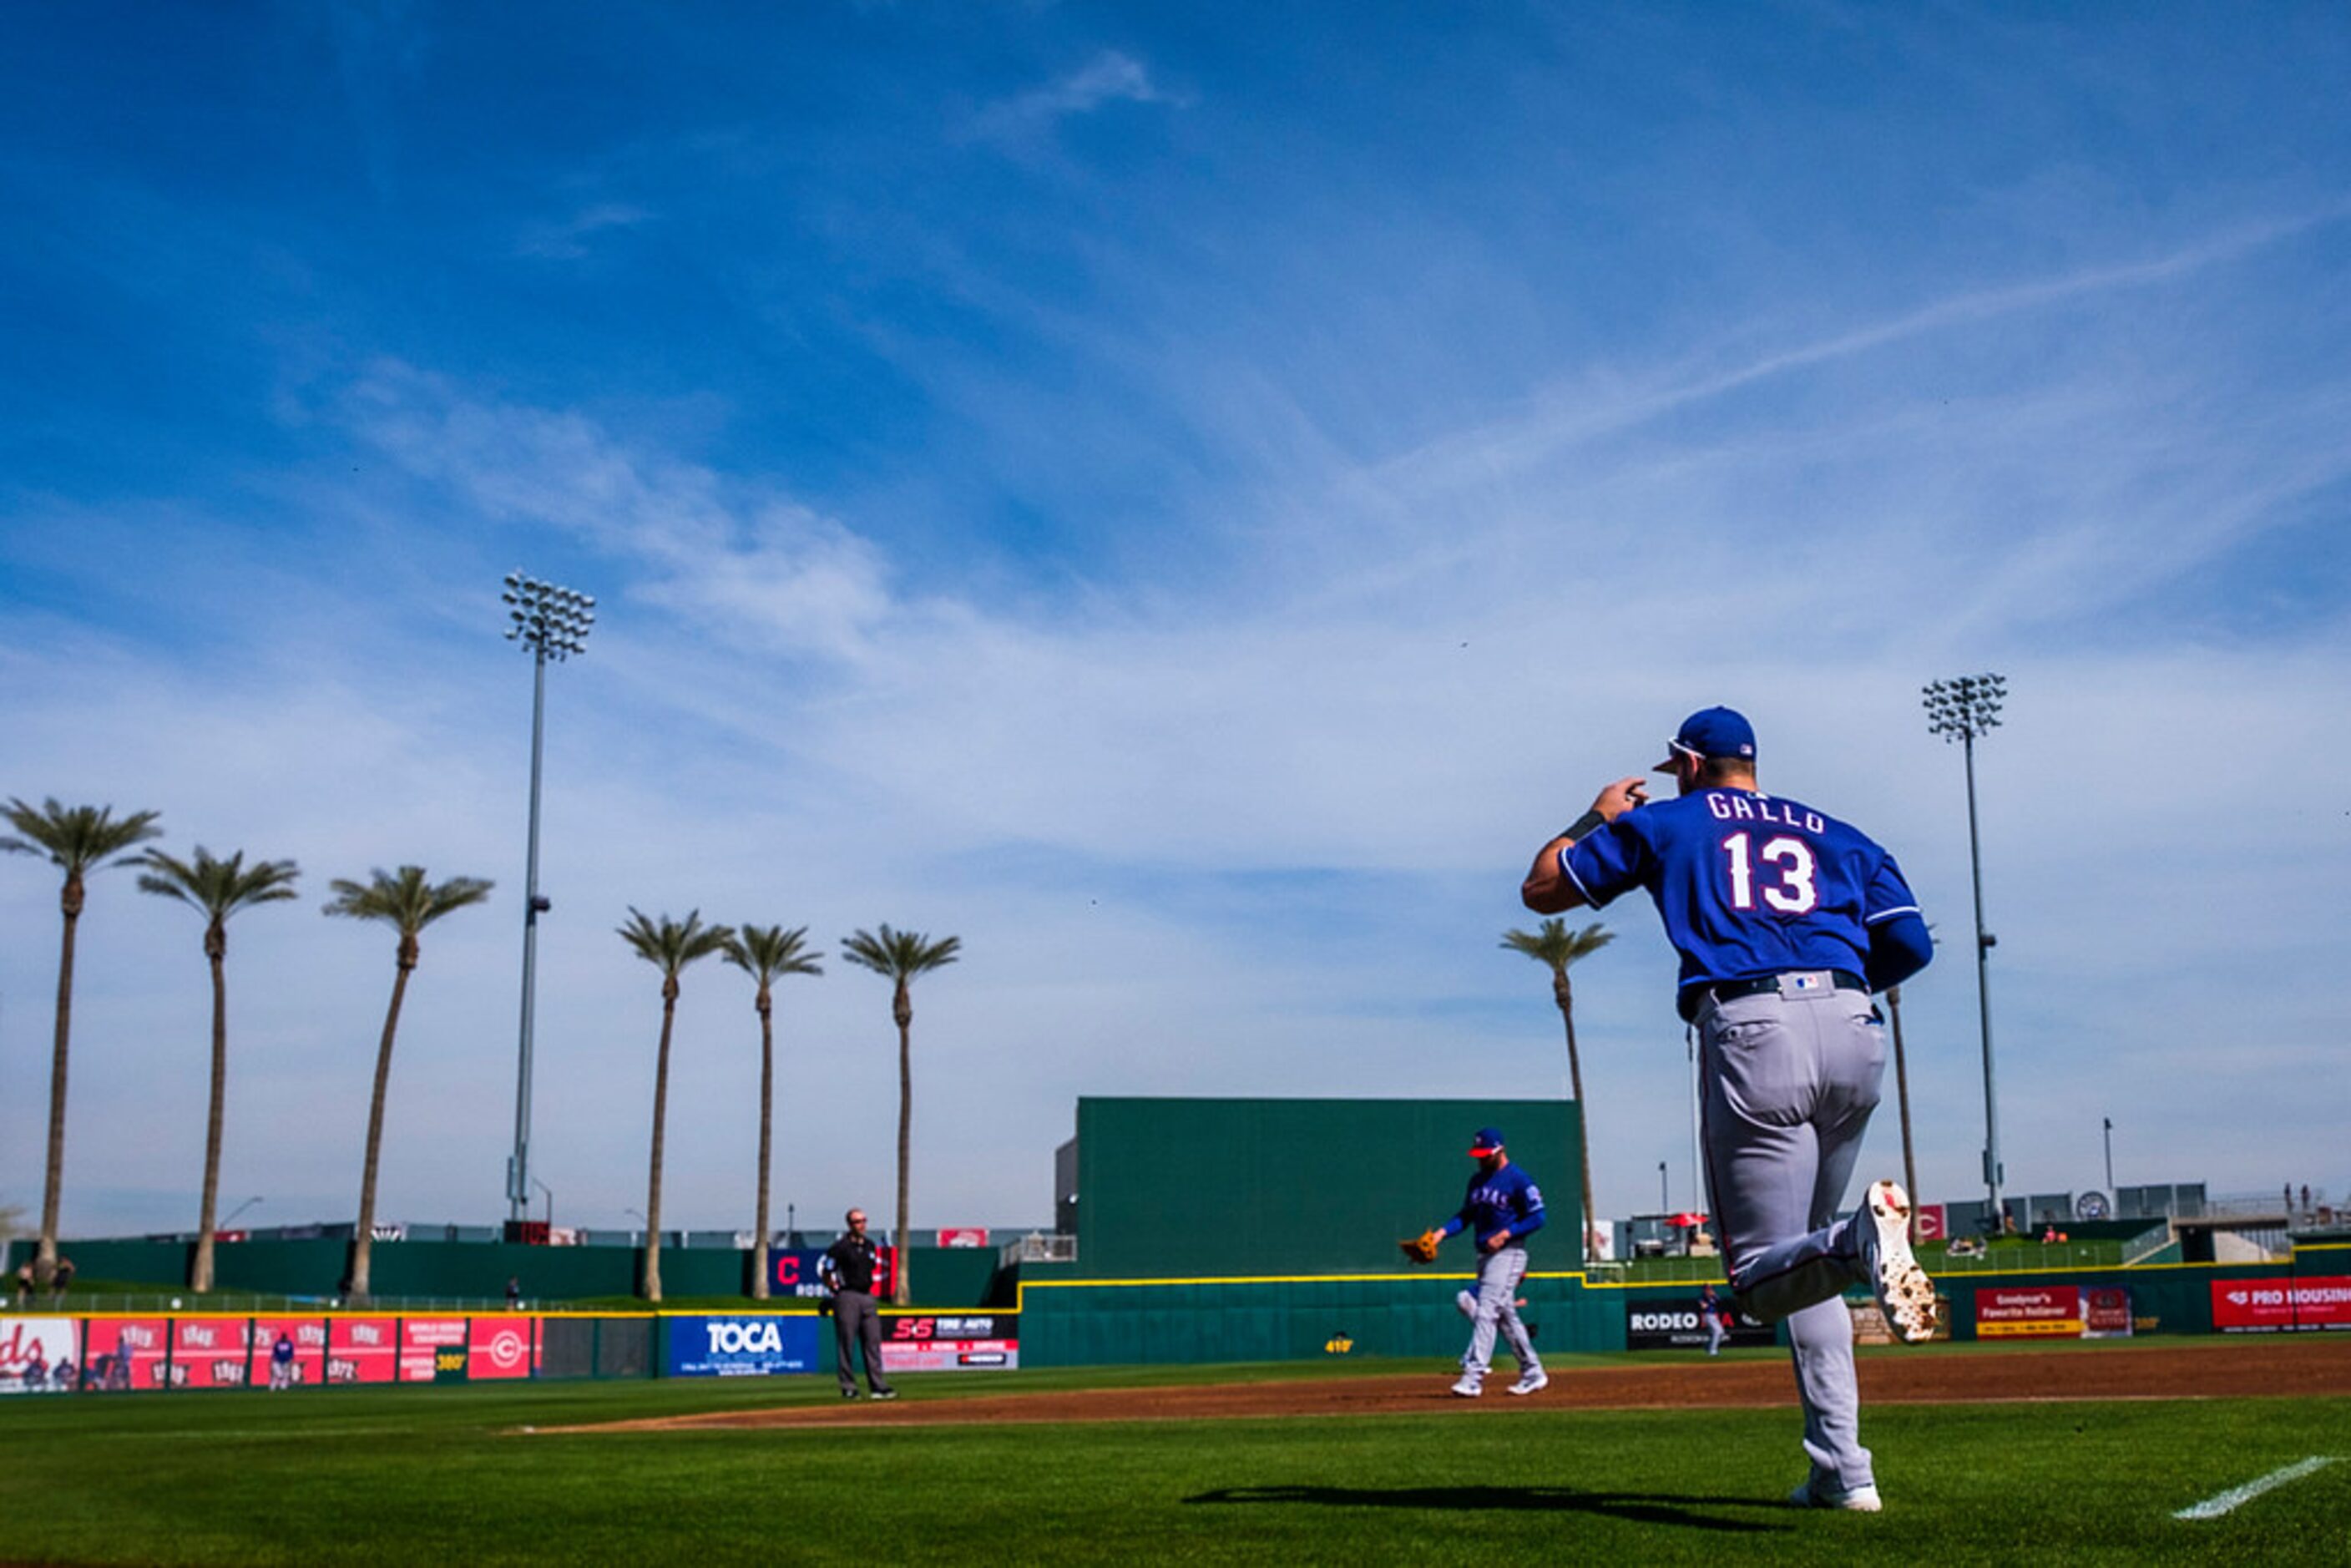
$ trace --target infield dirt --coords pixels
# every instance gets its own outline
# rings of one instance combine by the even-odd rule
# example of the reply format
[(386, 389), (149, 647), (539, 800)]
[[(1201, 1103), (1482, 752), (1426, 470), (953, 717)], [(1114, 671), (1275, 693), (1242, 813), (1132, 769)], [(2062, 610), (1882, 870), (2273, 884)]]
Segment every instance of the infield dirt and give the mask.
[[(1449, 1395), (1451, 1371), (1166, 1387), (989, 1394), (875, 1405), (863, 1401), (673, 1416), (565, 1428), (573, 1432), (1210, 1419), (1454, 1413), (1467, 1417), (1560, 1408), (1612, 1409), (1776, 1407), (1795, 1402), (1789, 1368), (1776, 1358), (1682, 1363), (1650, 1361), (1609, 1367), (1554, 1371), (1548, 1389), (1524, 1399), (1494, 1391), (1476, 1401)], [(1947, 1404), (2351, 1395), (2351, 1333), (2025, 1350), (1946, 1348), (1931, 1353), (1864, 1355), (1857, 1364), (1864, 1404)]]

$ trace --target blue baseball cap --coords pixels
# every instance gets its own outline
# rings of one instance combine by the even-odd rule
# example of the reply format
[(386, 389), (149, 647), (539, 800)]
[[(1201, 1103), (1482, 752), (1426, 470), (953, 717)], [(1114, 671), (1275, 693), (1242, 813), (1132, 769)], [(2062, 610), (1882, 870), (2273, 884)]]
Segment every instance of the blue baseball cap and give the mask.
[(1502, 1150), (1505, 1142), (1499, 1129), (1489, 1126), (1478, 1130), (1468, 1153), (1473, 1156), (1481, 1158)]
[(1677, 753), (1702, 759), (1732, 758), (1752, 761), (1757, 754), (1753, 727), (1742, 715), (1728, 707), (1716, 706), (1696, 712), (1684, 720), (1675, 737), (1669, 743), (1668, 756), (1652, 771), (1672, 772)]

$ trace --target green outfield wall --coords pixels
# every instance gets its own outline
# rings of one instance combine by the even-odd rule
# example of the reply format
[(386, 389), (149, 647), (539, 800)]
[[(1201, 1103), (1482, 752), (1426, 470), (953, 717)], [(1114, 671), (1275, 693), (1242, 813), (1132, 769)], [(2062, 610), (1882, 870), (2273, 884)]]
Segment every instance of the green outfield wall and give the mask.
[(1502, 1128), (1511, 1158), (1537, 1181), (1548, 1210), (1545, 1240), (1560, 1257), (1573, 1257), (1582, 1223), (1580, 1113), (1571, 1101), (1493, 1098), (1449, 1100), (1085, 1098), (1077, 1109), (1078, 1257), (1089, 1280), (1143, 1280), (1387, 1275), (1398, 1267), (1397, 1240), (1443, 1220), (1458, 1207), (1475, 1166), (1465, 1152), (1479, 1126)]
[[(371, 1288), (380, 1300), (452, 1299), (501, 1301), (509, 1278), (535, 1302), (625, 1296), (634, 1294), (640, 1249), (625, 1247), (561, 1247), (438, 1241), (378, 1241), (372, 1248)], [(345, 1239), (239, 1241), (215, 1247), (215, 1286), (221, 1291), (321, 1299), (339, 1295), (351, 1245)], [(916, 1248), (910, 1258), (911, 1280), (918, 1303), (943, 1309), (984, 1306), (1008, 1301), (1013, 1285), (993, 1249)], [(185, 1285), (193, 1243), (71, 1239), (61, 1246), (83, 1280), (175, 1289)], [(682, 1298), (746, 1294), (749, 1285), (749, 1253), (733, 1249), (665, 1248), (660, 1256), (664, 1295)]]

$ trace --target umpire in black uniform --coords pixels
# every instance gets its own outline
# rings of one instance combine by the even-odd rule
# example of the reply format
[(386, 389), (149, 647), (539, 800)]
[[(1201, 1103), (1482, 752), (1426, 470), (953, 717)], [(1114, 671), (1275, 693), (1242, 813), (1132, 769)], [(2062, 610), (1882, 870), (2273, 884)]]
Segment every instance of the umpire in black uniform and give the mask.
[(881, 1260), (878, 1249), (866, 1233), (866, 1215), (853, 1208), (844, 1216), (851, 1230), (824, 1252), (820, 1263), (820, 1277), (832, 1289), (837, 1354), (837, 1372), (842, 1398), (858, 1397), (852, 1344), (862, 1343), (867, 1383), (874, 1400), (895, 1399), (897, 1392), (888, 1382), (883, 1367), (881, 1326), (874, 1288)]

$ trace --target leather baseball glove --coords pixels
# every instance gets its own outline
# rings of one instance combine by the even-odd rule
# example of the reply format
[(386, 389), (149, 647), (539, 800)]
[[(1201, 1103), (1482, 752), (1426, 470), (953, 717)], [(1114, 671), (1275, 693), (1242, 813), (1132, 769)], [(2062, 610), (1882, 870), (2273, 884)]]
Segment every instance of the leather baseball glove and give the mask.
[(1440, 1231), (1431, 1228), (1416, 1237), (1403, 1239), (1397, 1244), (1410, 1261), (1422, 1264), (1433, 1263), (1437, 1259), (1438, 1247), (1443, 1238)]

